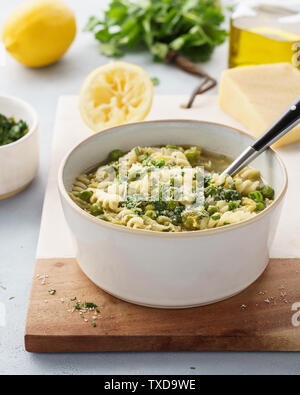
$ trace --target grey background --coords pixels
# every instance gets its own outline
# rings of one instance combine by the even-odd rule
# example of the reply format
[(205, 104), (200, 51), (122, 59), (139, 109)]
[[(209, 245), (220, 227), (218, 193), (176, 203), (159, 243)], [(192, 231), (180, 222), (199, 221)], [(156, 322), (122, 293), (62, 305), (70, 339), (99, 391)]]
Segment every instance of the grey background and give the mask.
[[(299, 353), (231, 353), (227, 352), (135, 353), (111, 353), (44, 355), (29, 354), (24, 351), (23, 339), (26, 313), (33, 271), (35, 254), (39, 230), (41, 213), (50, 155), (56, 105), (58, 97), (63, 94), (77, 94), (85, 76), (96, 67), (108, 61), (97, 52), (97, 44), (91, 35), (81, 31), (89, 15), (99, 14), (109, 0), (67, 0), (76, 13), (78, 28), (78, 35), (69, 52), (60, 62), (47, 68), (35, 70), (24, 68), (7, 55), (5, 65), (0, 68), (0, 93), (18, 96), (32, 103), (38, 111), (40, 121), (41, 143), (41, 164), (38, 176), (32, 185), (21, 194), (6, 201), (0, 201), (0, 283), (6, 286), (7, 290), (0, 289), (0, 302), (5, 304), (7, 312), (7, 326), (0, 329), (0, 374), (235, 374), (299, 374), (300, 357)], [(152, 77), (158, 77), (161, 82), (154, 92), (161, 94), (179, 94), (190, 93), (197, 83), (197, 79), (166, 65), (152, 63), (150, 54), (132, 54), (123, 59), (143, 66)], [(204, 66), (210, 73), (219, 79), (221, 71), (227, 66), (227, 45), (217, 49), (211, 61)], [(17, 0), (1, 1), (0, 27), (10, 11), (23, 1)], [(9, 302), (11, 296), (16, 297)], [(191, 371), (192, 366), (197, 368)]]

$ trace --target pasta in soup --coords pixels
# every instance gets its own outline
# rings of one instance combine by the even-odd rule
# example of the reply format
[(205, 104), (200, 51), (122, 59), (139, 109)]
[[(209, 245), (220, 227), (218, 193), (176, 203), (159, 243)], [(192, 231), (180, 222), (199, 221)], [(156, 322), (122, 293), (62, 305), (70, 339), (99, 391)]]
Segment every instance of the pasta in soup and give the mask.
[(269, 186), (263, 183), (259, 170), (247, 166), (234, 177), (220, 174), (231, 161), (228, 157), (207, 151), (198, 146), (182, 146), (168, 145), (160, 147), (136, 147), (126, 154), (117, 149), (110, 153), (108, 163), (78, 176), (73, 185), (70, 196), (81, 208), (90, 214), (102, 220), (131, 228), (167, 232), (195, 231), (229, 225), (243, 221), (253, 217), (270, 205), (274, 197), (274, 190)]

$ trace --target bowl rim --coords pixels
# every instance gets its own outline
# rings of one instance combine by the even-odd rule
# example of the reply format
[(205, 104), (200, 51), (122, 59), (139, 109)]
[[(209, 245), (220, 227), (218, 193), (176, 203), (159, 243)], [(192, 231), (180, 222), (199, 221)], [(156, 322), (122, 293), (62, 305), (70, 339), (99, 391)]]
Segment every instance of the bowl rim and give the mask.
[(18, 103), (19, 105), (24, 107), (28, 113), (30, 113), (33, 119), (33, 122), (27, 133), (19, 139), (11, 143), (3, 145), (0, 145), (0, 151), (3, 150), (10, 148), (25, 141), (28, 137), (29, 138), (38, 127), (38, 118), (37, 113), (33, 106), (27, 102), (22, 99), (15, 97), (16, 96), (4, 95), (0, 94), (0, 100), (2, 99), (7, 100)]
[(209, 124), (219, 127), (226, 127), (238, 133), (246, 136), (255, 141), (254, 137), (248, 133), (224, 124), (206, 121), (187, 119), (167, 119), (165, 120), (156, 120), (130, 123), (109, 128), (89, 136), (74, 146), (64, 157), (60, 165), (58, 173), (58, 188), (61, 196), (70, 207), (74, 211), (82, 217), (98, 226), (117, 231), (147, 236), (172, 238), (175, 237), (194, 237), (205, 236), (217, 233), (221, 233), (231, 231), (238, 228), (246, 226), (259, 220), (276, 207), (283, 198), (287, 190), (288, 182), (287, 172), (285, 166), (277, 152), (272, 148), (267, 148), (279, 163), (283, 176), (283, 185), (278, 195), (268, 207), (253, 217), (240, 222), (219, 227), (207, 229), (191, 231), (173, 232), (164, 232), (145, 229), (137, 229), (131, 228), (99, 219), (93, 216), (82, 209), (71, 199), (63, 183), (63, 173), (67, 162), (74, 151), (91, 139), (100, 134), (108, 134), (117, 129), (138, 125), (175, 122), (178, 123), (197, 123), (201, 125)]

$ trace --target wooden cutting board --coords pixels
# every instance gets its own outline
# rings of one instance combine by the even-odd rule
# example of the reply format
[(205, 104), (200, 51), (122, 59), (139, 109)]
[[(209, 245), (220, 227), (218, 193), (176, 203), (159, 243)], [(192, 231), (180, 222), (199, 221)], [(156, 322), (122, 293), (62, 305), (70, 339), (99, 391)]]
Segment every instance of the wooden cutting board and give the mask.
[[(182, 310), (161, 310), (137, 306), (118, 300), (101, 290), (88, 280), (77, 265), (74, 246), (61, 209), (56, 182), (58, 166), (62, 158), (72, 146), (91, 133), (82, 123), (77, 110), (77, 99), (73, 95), (60, 98), (57, 114), (50, 170), (44, 205), (35, 269), (28, 311), (25, 338), (26, 350), (32, 352), (81, 352), (104, 351), (156, 351), (199, 350), (300, 351), (300, 327), (297, 320), (297, 310), (300, 306), (300, 226), (299, 215), (291, 215), (297, 206), (299, 172), (298, 168), (300, 144), (281, 149), (281, 154), (287, 166), (290, 186), (275, 240), (271, 250), (271, 261), (265, 273), (252, 285), (242, 293), (225, 301), (208, 306)], [(148, 119), (163, 119), (172, 118), (209, 120), (244, 129), (244, 128), (217, 108), (217, 97), (208, 95), (198, 98), (195, 107), (191, 110), (186, 110), (180, 107), (188, 98), (183, 96), (156, 96), (152, 110)], [(82, 302), (92, 302), (97, 304), (100, 312), (96, 320), (93, 312), (85, 313), (83, 319), (77, 310), (73, 311), (74, 301), (70, 301), (75, 297)], [(57, 290), (53, 296), (47, 292), (51, 289)]]

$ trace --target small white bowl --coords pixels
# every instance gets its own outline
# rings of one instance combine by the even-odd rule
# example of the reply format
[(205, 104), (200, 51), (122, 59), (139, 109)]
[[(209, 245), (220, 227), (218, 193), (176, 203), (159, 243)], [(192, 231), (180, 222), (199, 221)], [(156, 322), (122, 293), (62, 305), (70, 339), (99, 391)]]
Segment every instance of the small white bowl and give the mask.
[(97, 285), (112, 295), (133, 303), (162, 308), (181, 308), (208, 304), (230, 297), (246, 288), (262, 274), (269, 262), (269, 248), (274, 235), (287, 185), (287, 179), (285, 167), (274, 151), (269, 148), (253, 162), (253, 167), (260, 169), (264, 180), (275, 189), (275, 200), (270, 206), (253, 218), (239, 223), (213, 229), (186, 232), (170, 233), (133, 229), (99, 220), (81, 209), (75, 204), (68, 194), (76, 177), (82, 172), (105, 159), (110, 151), (117, 148), (127, 151), (136, 146), (148, 146), (172, 144), (181, 145), (200, 145), (211, 151), (222, 153), (231, 157), (237, 157), (254, 139), (250, 136), (226, 126), (207, 122), (173, 120), (146, 122), (126, 125), (110, 129), (89, 137), (74, 148), (63, 161), (59, 172), (58, 183), (65, 217), (74, 237), (77, 249), (77, 260), (84, 273)]
[(20, 139), (10, 144), (0, 146), (0, 200), (8, 198), (24, 190), (32, 181), (37, 174), (39, 163), (39, 135), (38, 120), (36, 112), (29, 104), (17, 98), (8, 96), (0, 96), (0, 113), (8, 117), (14, 117), (17, 121), (22, 120), (26, 122), (29, 128), (28, 133)]

